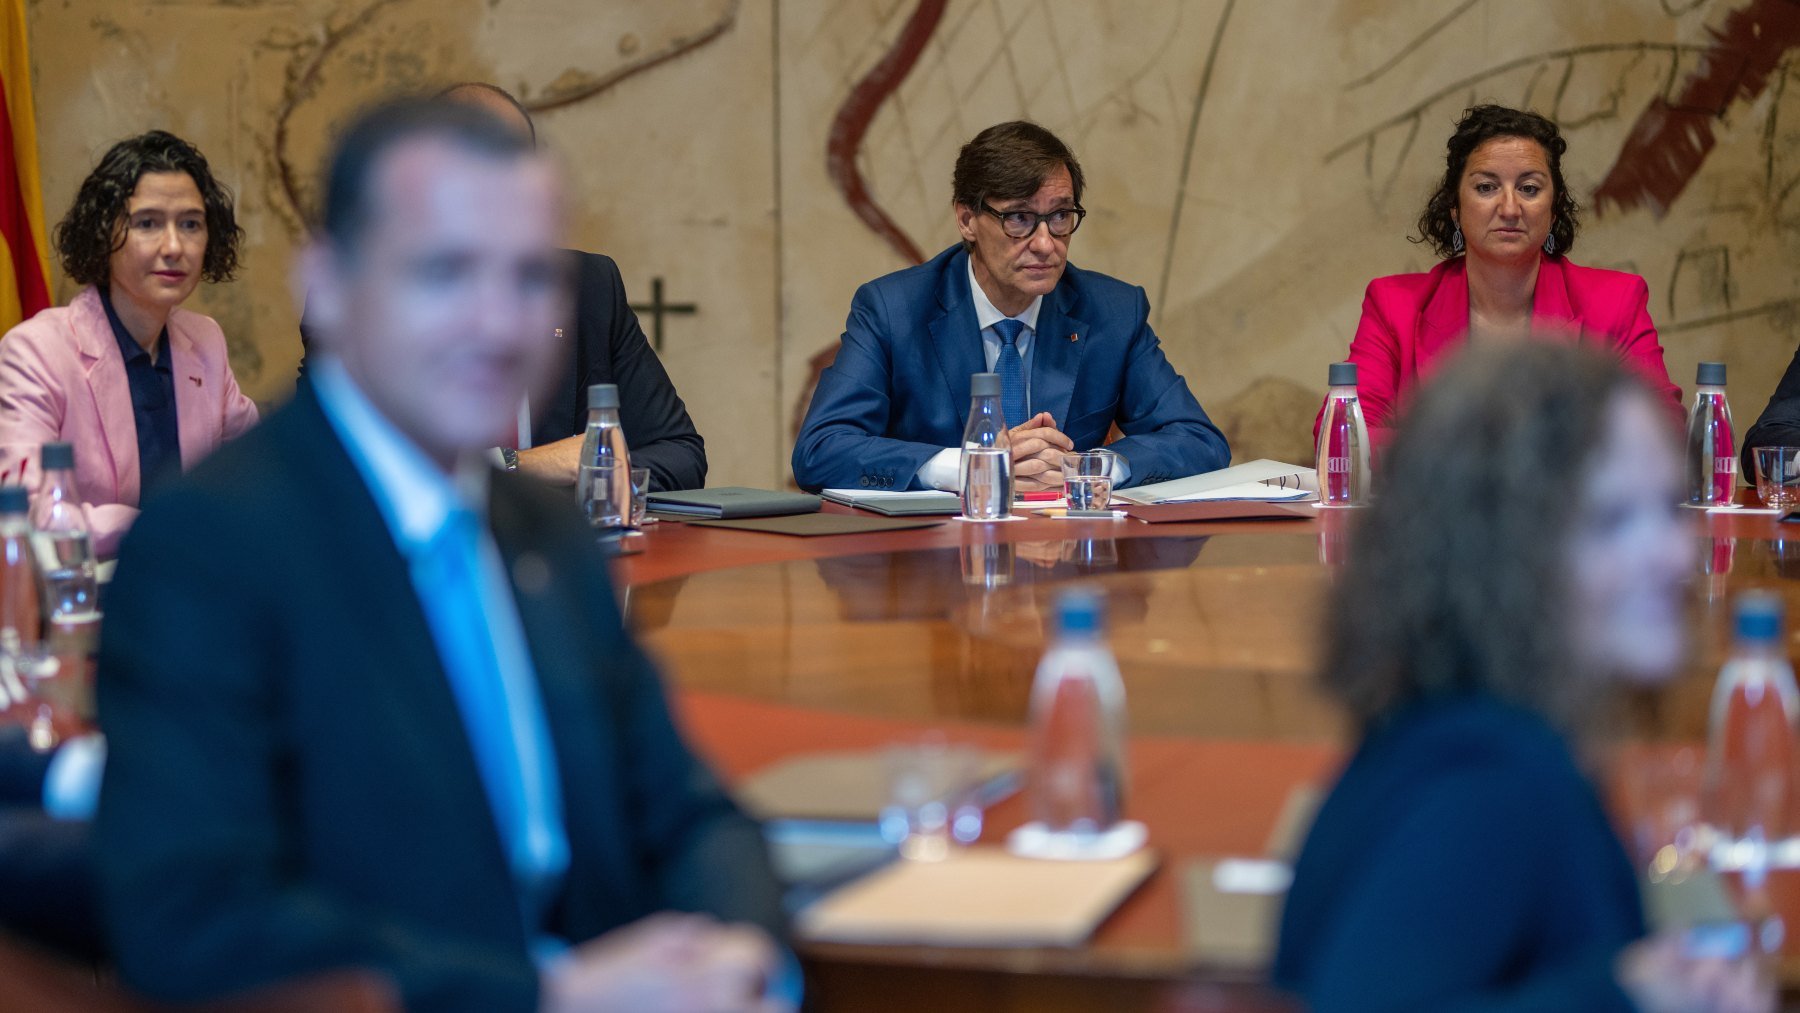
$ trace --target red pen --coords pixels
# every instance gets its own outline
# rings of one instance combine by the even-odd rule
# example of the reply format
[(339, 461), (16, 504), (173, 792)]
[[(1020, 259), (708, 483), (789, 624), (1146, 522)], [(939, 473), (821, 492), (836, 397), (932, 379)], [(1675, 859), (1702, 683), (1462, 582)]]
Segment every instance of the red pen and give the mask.
[(1016, 499), (1027, 502), (1051, 502), (1063, 498), (1063, 493), (1058, 490), (1036, 490), (1019, 493)]

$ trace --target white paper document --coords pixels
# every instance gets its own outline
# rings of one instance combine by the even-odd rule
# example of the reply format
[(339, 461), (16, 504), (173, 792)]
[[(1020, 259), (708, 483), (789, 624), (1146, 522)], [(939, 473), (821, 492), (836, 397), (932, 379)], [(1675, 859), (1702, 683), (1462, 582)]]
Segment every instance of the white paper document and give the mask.
[(1300, 501), (1312, 498), (1317, 494), (1316, 474), (1312, 468), (1263, 459), (1219, 470), (1165, 482), (1151, 484), (1114, 492), (1114, 499), (1143, 505), (1214, 500)]

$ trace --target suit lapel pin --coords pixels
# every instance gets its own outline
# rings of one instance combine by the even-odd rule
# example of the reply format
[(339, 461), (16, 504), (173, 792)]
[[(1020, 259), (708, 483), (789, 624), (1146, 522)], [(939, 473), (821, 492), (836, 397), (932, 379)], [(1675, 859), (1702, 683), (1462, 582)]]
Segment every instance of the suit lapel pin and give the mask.
[(1068, 335), (1068, 340), (1071, 342), (1076, 342), (1078, 339), (1078, 333), (1072, 333)]

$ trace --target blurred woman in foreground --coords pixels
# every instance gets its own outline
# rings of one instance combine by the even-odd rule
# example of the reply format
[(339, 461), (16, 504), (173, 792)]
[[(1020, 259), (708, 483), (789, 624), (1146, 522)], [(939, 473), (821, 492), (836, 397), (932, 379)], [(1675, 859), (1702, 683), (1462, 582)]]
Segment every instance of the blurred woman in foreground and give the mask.
[(1557, 343), (1472, 348), (1420, 391), (1380, 466), (1377, 502), (1362, 517), (1332, 599), (1322, 680), (1360, 728), (1361, 743), (1320, 811), (1300, 856), (1280, 927), (1275, 980), (1304, 997), (1314, 1010), (1767, 1010), (1773, 998), (1754, 963), (1689, 956), (1679, 935), (1648, 937), (1635, 874), (1584, 766), (1584, 735), (1616, 686), (1669, 680), (1684, 660), (1685, 586), (1693, 565), (1693, 537), (1678, 509), (1684, 477), (1663, 395), (1612, 356)]

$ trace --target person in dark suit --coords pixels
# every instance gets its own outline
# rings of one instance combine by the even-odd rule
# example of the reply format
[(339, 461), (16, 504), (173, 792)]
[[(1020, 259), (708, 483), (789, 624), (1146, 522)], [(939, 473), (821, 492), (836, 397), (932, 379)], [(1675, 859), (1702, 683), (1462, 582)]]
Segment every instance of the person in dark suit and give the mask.
[(1124, 436), (1108, 447), (1121, 455), (1115, 486), (1150, 483), (1225, 468), (1230, 448), (1165, 355), (1149, 323), (1144, 289), (1067, 263), (1067, 248), (1084, 215), (1082, 169), (1063, 141), (1035, 123), (1011, 122), (988, 128), (963, 147), (955, 165), (952, 206), (962, 241), (927, 262), (865, 284), (856, 292), (836, 359), (821, 375), (792, 454), (793, 475), (800, 488), (958, 489), (961, 438), (970, 404), (970, 375), (990, 371), (999, 373), (1016, 480), (1021, 489), (1060, 487), (1062, 454), (1100, 446), (1115, 425)]
[(550, 324), (566, 306), (566, 281), (553, 243), (562, 217), (556, 175), (520, 135), (464, 104), (412, 100), (377, 108), (350, 125), (330, 163), (319, 235), (304, 253), (299, 273), (312, 295), (317, 351), (310, 385), (229, 454), (214, 457), (151, 501), (123, 548), (100, 645), (98, 711), (110, 750), (97, 827), (97, 863), (111, 939), (123, 980), (155, 999), (200, 999), (331, 967), (360, 966), (390, 975), (409, 1009), (430, 1011), (779, 1010), (789, 1005), (766, 995), (784, 915), (760, 833), (679, 737), (654, 668), (623, 628), (602, 556), (565, 494), (486, 465), (484, 451), (515, 418), (520, 396), (547, 378), (557, 355)]
[(1757, 475), (1753, 451), (1759, 447), (1800, 447), (1800, 349), (1798, 349), (1765, 407), (1752, 426), (1745, 432), (1741, 457), (1742, 474), (1753, 486)]
[(1383, 458), (1380, 493), (1351, 539), (1349, 560), (1333, 586), (1320, 680), (1360, 729), (1361, 741), (1320, 809), (1299, 856), (1283, 910), (1273, 977), (1316, 1012), (1389, 1010), (1584, 1011), (1772, 1009), (1772, 994), (1753, 961), (1690, 955), (1679, 931), (1648, 937), (1634, 869), (1588, 775), (1583, 736), (1615, 684), (1667, 682), (1684, 662), (1684, 595), (1694, 563), (1692, 534), (1680, 510), (1684, 473), (1663, 395), (1614, 357), (1570, 345), (1528, 343), (1471, 347), (1420, 390)]
[[(569, 347), (569, 368), (558, 372), (559, 381), (545, 397), (527, 407), (530, 425), (504, 441), (500, 456), (507, 466), (561, 486), (575, 484), (579, 452), (587, 420), (589, 387), (599, 383), (619, 386), (620, 414), (634, 465), (650, 468), (652, 491), (704, 488), (707, 472), (706, 448), (671, 380), (630, 307), (619, 267), (613, 259), (601, 254), (570, 250), (575, 297), (573, 311), (560, 329)], [(513, 95), (485, 82), (466, 82), (444, 89), (438, 97), (485, 109), (536, 143), (535, 123)], [(302, 344), (301, 381), (306, 382), (312, 334), (305, 318), (300, 327)]]

